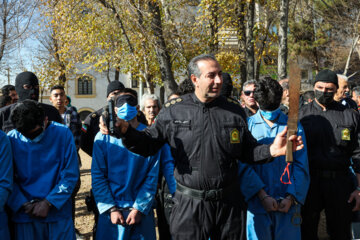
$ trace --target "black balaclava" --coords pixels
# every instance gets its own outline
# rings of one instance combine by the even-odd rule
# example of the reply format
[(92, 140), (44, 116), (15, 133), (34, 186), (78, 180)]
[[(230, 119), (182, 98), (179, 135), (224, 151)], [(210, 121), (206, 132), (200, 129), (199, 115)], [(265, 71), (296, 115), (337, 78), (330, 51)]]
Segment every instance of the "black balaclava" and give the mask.
[[(38, 79), (34, 73), (30, 72), (23, 72), (19, 74), (18, 74), (15, 80), (15, 89), (18, 94), (19, 98), (19, 101), (23, 101), (27, 99), (38, 101), (39, 97), (39, 89), (38, 87), (39, 83)], [(32, 86), (32, 89), (25, 89), (22, 87), (26, 84)], [(37, 86), (37, 88), (34, 87)]]

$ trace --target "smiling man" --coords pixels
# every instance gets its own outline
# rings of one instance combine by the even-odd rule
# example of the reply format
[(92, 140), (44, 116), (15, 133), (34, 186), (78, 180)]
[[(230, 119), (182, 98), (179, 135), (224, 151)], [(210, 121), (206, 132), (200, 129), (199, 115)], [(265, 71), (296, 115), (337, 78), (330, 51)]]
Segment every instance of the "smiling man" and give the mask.
[[(251, 163), (271, 161), (273, 157), (285, 154), (286, 136), (284, 131), (278, 135), (272, 145), (259, 145), (248, 130), (243, 115), (243, 110), (237, 102), (229, 98), (219, 96), (222, 85), (222, 70), (214, 56), (205, 54), (196, 57), (191, 60), (188, 66), (189, 77), (194, 85), (195, 92), (170, 100), (160, 112), (154, 124), (142, 131), (138, 131), (122, 120), (118, 119), (117, 125), (123, 136), (123, 143), (131, 151), (146, 156), (154, 155), (166, 142), (170, 145), (175, 164), (174, 176), (177, 182), (176, 192), (173, 199), (174, 205), (170, 219), (170, 229), (173, 239), (205, 239), (240, 239), (241, 228), (240, 223), (241, 219), (240, 192), (238, 181), (238, 160)], [(295, 146), (299, 149), (303, 148), (301, 138), (297, 138)], [(289, 138), (295, 140), (296, 135)], [(104, 133), (108, 132), (101, 126)]]

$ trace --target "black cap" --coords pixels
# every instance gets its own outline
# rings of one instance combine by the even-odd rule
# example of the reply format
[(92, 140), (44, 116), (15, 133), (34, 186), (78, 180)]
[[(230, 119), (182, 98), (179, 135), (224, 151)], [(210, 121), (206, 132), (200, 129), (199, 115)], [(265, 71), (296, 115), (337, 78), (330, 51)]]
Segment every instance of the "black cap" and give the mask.
[(107, 89), (107, 98), (111, 92), (118, 90), (123, 90), (125, 88), (123, 84), (119, 81), (112, 81), (108, 84)]
[(335, 84), (338, 89), (338, 78), (336, 73), (328, 69), (326, 69), (321, 71), (316, 75), (314, 83), (315, 86), (315, 83), (320, 81), (322, 82), (326, 82)]

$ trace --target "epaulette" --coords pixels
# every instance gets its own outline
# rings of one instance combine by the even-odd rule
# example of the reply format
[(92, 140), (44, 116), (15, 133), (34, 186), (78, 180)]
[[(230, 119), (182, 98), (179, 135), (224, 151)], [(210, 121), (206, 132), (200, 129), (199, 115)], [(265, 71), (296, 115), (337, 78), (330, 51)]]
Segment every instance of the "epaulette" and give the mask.
[(178, 103), (183, 101), (182, 98), (175, 98), (177, 99), (173, 99), (164, 104), (165, 108), (171, 107), (169, 106), (174, 105)]
[(233, 103), (239, 106), (241, 106), (241, 104), (237, 101), (231, 98), (227, 98), (227, 101), (231, 103)]
[(94, 112), (91, 116), (91, 118), (96, 118), (97, 116), (96, 112), (95, 114)]

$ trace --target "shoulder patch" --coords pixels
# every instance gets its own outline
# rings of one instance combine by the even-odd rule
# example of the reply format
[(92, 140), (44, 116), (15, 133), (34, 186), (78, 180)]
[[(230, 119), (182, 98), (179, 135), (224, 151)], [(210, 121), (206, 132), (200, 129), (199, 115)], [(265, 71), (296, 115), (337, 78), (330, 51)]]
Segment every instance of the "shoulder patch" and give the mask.
[(166, 102), (164, 106), (167, 108), (171, 106), (172, 105), (174, 105), (178, 103), (184, 101), (180, 98), (175, 98), (177, 99), (173, 99), (167, 102), (167, 104)]

